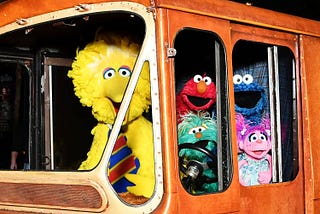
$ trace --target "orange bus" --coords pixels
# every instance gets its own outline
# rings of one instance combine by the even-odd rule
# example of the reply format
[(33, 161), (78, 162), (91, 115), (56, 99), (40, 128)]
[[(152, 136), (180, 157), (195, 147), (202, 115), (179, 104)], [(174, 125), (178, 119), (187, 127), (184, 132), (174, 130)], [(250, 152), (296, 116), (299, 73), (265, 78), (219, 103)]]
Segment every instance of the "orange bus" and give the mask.
[[(6, 0), (0, 2), (0, 151), (0, 213), (318, 213), (320, 209), (320, 177), (317, 169), (320, 165), (319, 151), (320, 127), (320, 102), (316, 100), (319, 94), (320, 71), (320, 22), (225, 0), (207, 1), (130, 0), (126, 1), (110, 0), (64, 1)], [(119, 138), (134, 162), (130, 172), (118, 178), (112, 177), (113, 166), (129, 167), (129, 163), (112, 163)], [(128, 38), (117, 43), (120, 47), (130, 44), (137, 49), (130, 67), (126, 50), (99, 51), (95, 42), (101, 41), (103, 48), (120, 38)], [(132, 106), (139, 106), (138, 92), (146, 95), (147, 105), (133, 114)], [(116, 184), (121, 177), (132, 183), (120, 191)], [(111, 90), (107, 82), (118, 74), (117, 79), (126, 79), (124, 83), (113, 83)], [(120, 101), (107, 100), (121, 89)], [(122, 54), (107, 58), (117, 51)], [(105, 119), (112, 113), (111, 123)], [(106, 38), (111, 34), (116, 35), (114, 39)], [(78, 69), (87, 73), (79, 75)]]

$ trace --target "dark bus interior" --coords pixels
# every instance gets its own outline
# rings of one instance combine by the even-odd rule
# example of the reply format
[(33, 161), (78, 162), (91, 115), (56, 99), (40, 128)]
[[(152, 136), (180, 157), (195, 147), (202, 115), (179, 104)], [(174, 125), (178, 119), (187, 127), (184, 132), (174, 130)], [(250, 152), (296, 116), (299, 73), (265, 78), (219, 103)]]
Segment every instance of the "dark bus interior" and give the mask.
[[(77, 50), (81, 49), (88, 43), (94, 40), (95, 35), (98, 30), (103, 29), (107, 32), (115, 32), (125, 35), (129, 35), (140, 45), (144, 39), (145, 25), (142, 19), (136, 15), (123, 12), (110, 13), (100, 13), (57, 20), (48, 21), (44, 23), (39, 23), (33, 26), (19, 29), (0, 35), (0, 78), (4, 78), (8, 74), (12, 77), (10, 99), (11, 115), (15, 111), (17, 105), (20, 109), (15, 118), (15, 124), (21, 124), (21, 129), (14, 128), (12, 132), (1, 138), (6, 144), (6, 162), (1, 169), (10, 169), (8, 158), (11, 150), (19, 150), (18, 161), (18, 169), (45, 170), (76, 170), (85, 158), (92, 141), (91, 129), (98, 123), (91, 114), (91, 109), (82, 106), (74, 94), (72, 81), (67, 77), (67, 73), (75, 56)], [(0, 123), (13, 128), (11, 116), (10, 120), (6, 118)], [(12, 147), (13, 141), (20, 141), (21, 146), (17, 149)], [(20, 84), (16, 84), (14, 80), (19, 76)], [(1, 87), (4, 87), (5, 81), (0, 81)], [(51, 137), (52, 144), (48, 143)], [(50, 73), (50, 77), (46, 76)]]

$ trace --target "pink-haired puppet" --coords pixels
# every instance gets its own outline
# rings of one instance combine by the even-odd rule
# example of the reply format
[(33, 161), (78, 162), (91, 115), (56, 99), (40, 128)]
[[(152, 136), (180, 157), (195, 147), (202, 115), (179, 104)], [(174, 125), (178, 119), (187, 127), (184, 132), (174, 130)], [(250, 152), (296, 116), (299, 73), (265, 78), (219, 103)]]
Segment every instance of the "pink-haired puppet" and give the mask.
[(266, 117), (263, 118), (260, 124), (256, 125), (251, 125), (249, 121), (245, 120), (241, 114), (237, 114), (236, 117), (237, 135), (237, 139), (239, 148), (238, 161), (239, 175), (240, 183), (245, 186), (264, 184), (270, 183), (272, 176), (272, 162), (271, 157), (268, 153), (271, 149), (270, 121), (270, 119)]

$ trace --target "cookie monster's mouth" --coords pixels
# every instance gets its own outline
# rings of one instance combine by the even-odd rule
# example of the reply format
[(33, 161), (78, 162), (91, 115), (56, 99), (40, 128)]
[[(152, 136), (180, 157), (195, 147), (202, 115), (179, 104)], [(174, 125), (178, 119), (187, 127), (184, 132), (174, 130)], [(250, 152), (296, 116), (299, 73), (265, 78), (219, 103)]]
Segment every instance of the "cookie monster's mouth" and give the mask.
[(207, 105), (209, 103), (211, 99), (207, 98), (202, 98), (194, 96), (190, 96), (188, 95), (187, 97), (190, 103), (194, 104), (193, 105), (197, 107), (201, 107)]
[(257, 104), (261, 98), (261, 92), (257, 91), (243, 91), (239, 92), (236, 92), (234, 93), (235, 97), (235, 103), (238, 107), (243, 108), (254, 108)]

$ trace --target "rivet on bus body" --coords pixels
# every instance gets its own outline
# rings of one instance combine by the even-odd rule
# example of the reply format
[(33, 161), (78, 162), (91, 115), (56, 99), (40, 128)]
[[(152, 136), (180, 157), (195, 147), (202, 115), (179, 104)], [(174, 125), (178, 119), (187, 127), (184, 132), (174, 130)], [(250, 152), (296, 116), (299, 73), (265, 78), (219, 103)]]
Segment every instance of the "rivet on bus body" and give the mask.
[(75, 9), (80, 12), (85, 12), (91, 10), (91, 5), (87, 4), (80, 4), (76, 6), (75, 5)]
[(16, 20), (16, 23), (19, 25), (23, 25), (21, 26), (28, 24), (28, 20), (23, 18), (20, 18)]

